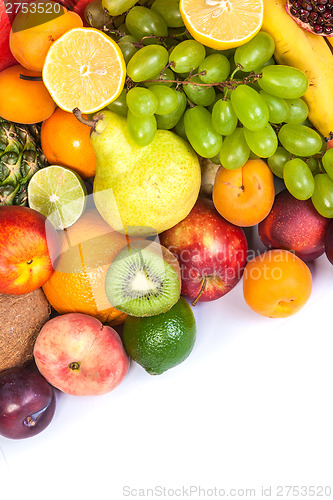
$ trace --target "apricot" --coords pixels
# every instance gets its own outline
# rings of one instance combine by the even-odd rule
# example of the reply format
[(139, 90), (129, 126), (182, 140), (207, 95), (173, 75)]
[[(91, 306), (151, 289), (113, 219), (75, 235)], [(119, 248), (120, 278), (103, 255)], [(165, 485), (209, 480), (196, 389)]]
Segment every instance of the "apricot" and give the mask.
[(304, 262), (292, 252), (282, 249), (269, 250), (253, 259), (246, 265), (243, 276), (243, 292), (245, 301), (252, 310), (263, 316), (274, 318), (291, 316), (300, 310), (305, 304), (310, 296), (312, 288), (312, 278), (310, 270)]
[(268, 248), (282, 248), (294, 251), (296, 255), (305, 261), (310, 261), (315, 259), (324, 253), (325, 241), (325, 236), (330, 219), (321, 216), (314, 207), (311, 200), (299, 200), (295, 198), (285, 189), (276, 195), (271, 211), (265, 219), (259, 223), (258, 228), (259, 236), (264, 245)]
[(228, 221), (236, 225), (245, 227), (254, 225), (258, 223), (266, 217), (270, 211), (274, 201), (275, 192), (273, 175), (266, 163), (263, 160), (257, 159), (255, 160), (249, 160), (240, 168), (233, 170), (229, 170), (221, 166), (218, 171), (215, 179), (212, 196), (214, 204), (218, 212)]
[(41, 78), (41, 73), (28, 70), (19, 65), (15, 65), (4, 70), (0, 74), (0, 93), (1, 97), (0, 104), (0, 116), (7, 120), (24, 124), (33, 124), (43, 121), (54, 113), (56, 105), (42, 81), (27, 80), (21, 77), (37, 77)]
[(83, 27), (83, 22), (78, 14), (69, 11), (64, 7), (58, 3), (48, 0), (33, 2), (28, 5), (18, 13), (12, 25), (9, 41), (11, 52), (19, 63), (27, 69), (41, 72), (43, 68), (44, 62), (48, 51), (53, 42), (66, 32), (73, 28)]

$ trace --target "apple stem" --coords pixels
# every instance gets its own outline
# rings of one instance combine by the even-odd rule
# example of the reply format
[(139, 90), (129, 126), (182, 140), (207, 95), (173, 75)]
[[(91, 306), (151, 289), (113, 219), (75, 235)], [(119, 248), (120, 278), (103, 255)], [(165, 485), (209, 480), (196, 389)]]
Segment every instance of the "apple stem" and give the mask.
[(207, 277), (205, 276), (202, 281), (202, 284), (199, 292), (196, 298), (191, 302), (192, 306), (195, 306), (201, 296), (204, 291), (206, 285), (207, 279)]

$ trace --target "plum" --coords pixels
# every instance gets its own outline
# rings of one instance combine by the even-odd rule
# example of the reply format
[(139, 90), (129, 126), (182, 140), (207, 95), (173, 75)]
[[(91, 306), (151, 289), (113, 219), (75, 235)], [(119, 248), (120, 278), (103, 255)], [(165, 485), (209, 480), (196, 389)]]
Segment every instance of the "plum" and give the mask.
[(271, 211), (265, 219), (259, 223), (258, 228), (259, 236), (264, 245), (269, 249), (275, 248), (286, 249), (292, 251), (305, 262), (313, 260), (317, 258), (324, 253), (324, 243), (325, 235), (330, 219), (324, 217), (317, 212), (310, 199), (306, 200), (297, 200), (285, 189), (276, 195)]
[(38, 371), (34, 364), (30, 364), (23, 367), (6, 370), (0, 373), (0, 434), (5, 437), (13, 439), (21, 439), (31, 437), (43, 431), (50, 423), (54, 415), (56, 404), (55, 392), (53, 388)]
[(325, 237), (325, 252), (328, 259), (333, 266), (333, 220), (331, 220), (328, 227)]

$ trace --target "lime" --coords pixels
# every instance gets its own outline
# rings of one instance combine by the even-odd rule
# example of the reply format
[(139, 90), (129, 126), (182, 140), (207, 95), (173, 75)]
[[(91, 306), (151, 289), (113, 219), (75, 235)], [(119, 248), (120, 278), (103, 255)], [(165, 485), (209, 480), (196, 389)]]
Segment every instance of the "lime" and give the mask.
[(130, 357), (144, 368), (149, 374), (153, 375), (160, 374), (184, 361), (188, 357), (192, 350), (195, 342), (196, 334), (196, 325), (194, 315), (191, 308), (182, 296), (175, 305), (165, 313), (148, 317), (140, 317), (128, 316), (125, 321), (123, 332), (123, 340), (125, 348)]
[(74, 224), (80, 217), (84, 211), (86, 203), (86, 196), (87, 192), (84, 184), (82, 180), (76, 173), (69, 169), (61, 166), (53, 165), (44, 168), (36, 172), (33, 176), (28, 186), (28, 203), (31, 208), (43, 214), (53, 224), (56, 229), (64, 229)]

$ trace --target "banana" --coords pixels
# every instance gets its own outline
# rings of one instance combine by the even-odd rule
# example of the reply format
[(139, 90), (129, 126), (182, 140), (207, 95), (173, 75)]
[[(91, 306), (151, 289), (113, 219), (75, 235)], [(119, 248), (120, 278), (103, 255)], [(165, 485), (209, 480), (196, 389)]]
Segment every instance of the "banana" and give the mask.
[[(308, 76), (309, 86), (304, 98), (309, 108), (309, 120), (325, 138), (333, 131), (333, 57), (329, 45), (325, 42), (324, 37), (312, 34), (304, 30), (293, 21), (284, 8), (285, 0), (264, 0), (264, 18), (261, 30), (269, 33), (274, 38), (276, 46), (274, 57), (278, 63), (295, 67), (301, 70)], [(329, 41), (333, 44), (333, 38)]]

